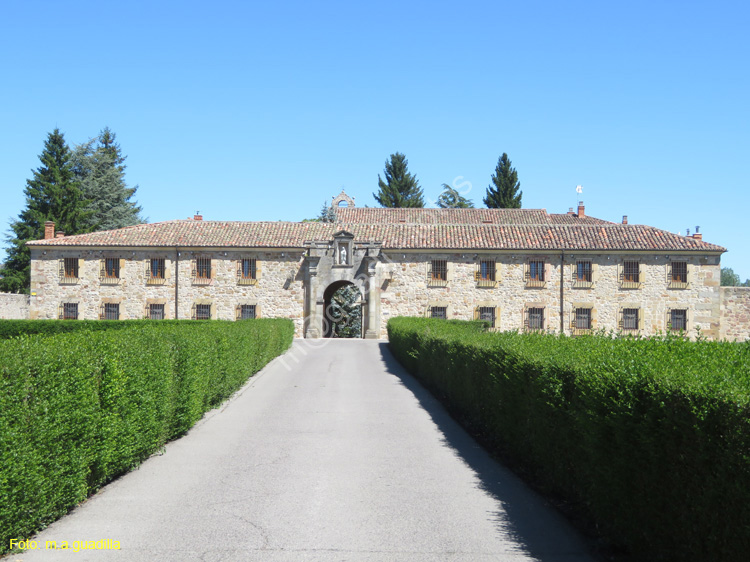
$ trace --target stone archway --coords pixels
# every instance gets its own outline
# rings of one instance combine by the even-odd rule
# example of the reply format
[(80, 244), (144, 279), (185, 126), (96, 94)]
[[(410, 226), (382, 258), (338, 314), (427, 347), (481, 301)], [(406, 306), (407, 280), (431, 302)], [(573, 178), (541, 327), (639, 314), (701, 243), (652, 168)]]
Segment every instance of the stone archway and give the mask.
[(345, 280), (332, 282), (324, 291), (323, 300), (323, 337), (330, 338), (362, 338), (364, 334), (364, 327), (362, 306), (363, 302), (361, 290), (352, 282)]

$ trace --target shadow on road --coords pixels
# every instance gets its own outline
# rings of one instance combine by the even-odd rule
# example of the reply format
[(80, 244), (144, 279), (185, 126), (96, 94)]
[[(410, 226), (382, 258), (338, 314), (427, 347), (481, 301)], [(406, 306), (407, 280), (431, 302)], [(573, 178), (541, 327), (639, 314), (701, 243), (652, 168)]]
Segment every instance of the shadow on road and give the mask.
[(479, 481), (480, 488), (489, 494), (501, 504), (502, 509), (487, 515), (498, 525), (498, 531), (516, 541), (520, 547), (541, 562), (561, 561), (561, 556), (572, 555), (574, 559), (580, 559), (574, 555), (591, 552), (584, 540), (578, 537), (566, 520), (518, 477), (491, 457), (450, 415), (439, 401), (414, 377), (406, 371), (390, 352), (387, 341), (380, 344), (381, 355), (389, 373), (393, 374), (415, 397), (425, 411), (429, 414), (443, 436), (445, 444), (472, 469)]

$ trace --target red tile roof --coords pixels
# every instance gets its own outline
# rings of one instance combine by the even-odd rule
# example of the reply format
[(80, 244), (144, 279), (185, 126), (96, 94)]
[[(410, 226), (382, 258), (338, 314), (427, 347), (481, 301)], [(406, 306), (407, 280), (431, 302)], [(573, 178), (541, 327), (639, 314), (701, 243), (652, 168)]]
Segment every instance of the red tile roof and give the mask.
[(114, 230), (28, 242), (32, 246), (193, 247), (302, 248), (307, 241), (331, 239), (335, 231), (346, 230), (354, 234), (356, 242), (382, 242), (384, 249), (527, 250), (602, 250), (724, 252), (726, 248), (644, 225), (612, 223), (591, 217), (580, 219), (576, 215), (549, 214), (543, 210), (521, 209), (420, 209), (340, 208), (337, 212), (337, 223), (303, 222), (249, 222), (178, 220), (140, 225)]

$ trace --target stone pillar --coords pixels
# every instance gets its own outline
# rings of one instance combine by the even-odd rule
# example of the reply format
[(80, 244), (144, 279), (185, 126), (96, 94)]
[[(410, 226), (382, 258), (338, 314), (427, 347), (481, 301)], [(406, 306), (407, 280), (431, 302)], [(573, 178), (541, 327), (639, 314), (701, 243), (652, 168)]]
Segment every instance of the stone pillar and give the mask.
[(376, 274), (376, 267), (378, 260), (379, 252), (379, 248), (369, 248), (367, 254), (366, 260), (367, 274), (367, 316), (364, 337), (366, 339), (379, 339), (379, 330), (380, 288), (377, 283)]
[(320, 257), (307, 255), (306, 260), (307, 265), (306, 288), (306, 302), (307, 316), (305, 319), (305, 338), (319, 338), (323, 335), (321, 331), (323, 315), (322, 314), (323, 305), (317, 301), (316, 295), (317, 291), (317, 269)]

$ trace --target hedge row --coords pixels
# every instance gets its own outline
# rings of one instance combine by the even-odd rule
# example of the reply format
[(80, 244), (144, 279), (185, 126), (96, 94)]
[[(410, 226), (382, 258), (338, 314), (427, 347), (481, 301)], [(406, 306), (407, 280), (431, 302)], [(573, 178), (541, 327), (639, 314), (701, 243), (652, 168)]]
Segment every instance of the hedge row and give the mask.
[(509, 454), (550, 490), (582, 504), (608, 537), (641, 559), (670, 561), (745, 560), (750, 549), (750, 343), (688, 341), (678, 337), (642, 339), (595, 336), (576, 338), (546, 334), (480, 333), (474, 323), (452, 324), (430, 319), (396, 318), (388, 322), (389, 343), (395, 356), (449, 407), (453, 414), (492, 447)]
[[(121, 329), (130, 327), (134, 324), (152, 322), (151, 320), (129, 320), (123, 321), (113, 320), (0, 320), (0, 339), (6, 339), (22, 335), (41, 334), (49, 335), (66, 332), (72, 332), (84, 330), (94, 331), (103, 330)], [(160, 322), (172, 322), (168, 320)]]
[(124, 329), (26, 336), (0, 341), (0, 553), (8, 549), (10, 539), (27, 537), (61, 516), (109, 480), (134, 467), (173, 438), (185, 433), (204, 413), (232, 394), (254, 373), (290, 346), (294, 329), (291, 321), (270, 319), (235, 322), (137, 322)]

